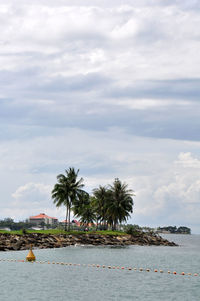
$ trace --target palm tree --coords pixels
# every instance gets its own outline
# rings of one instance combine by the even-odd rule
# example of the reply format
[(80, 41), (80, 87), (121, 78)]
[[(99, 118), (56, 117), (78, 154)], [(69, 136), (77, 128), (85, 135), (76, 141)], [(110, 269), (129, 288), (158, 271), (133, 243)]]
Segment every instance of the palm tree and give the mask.
[(82, 223), (83, 223), (87, 225), (87, 227), (89, 223), (93, 223), (96, 218), (96, 214), (95, 209), (92, 205), (90, 200), (89, 204), (87, 204), (83, 205), (79, 213), (79, 214), (76, 215), (80, 217), (81, 224)]
[(80, 217), (82, 213), (84, 207), (88, 205), (90, 205), (90, 198), (89, 194), (84, 191), (82, 191), (77, 198), (74, 199), (72, 210), (73, 210), (75, 216)]
[(112, 226), (112, 230), (116, 230), (116, 226), (117, 224), (127, 220), (127, 219), (133, 211), (133, 205), (134, 205), (132, 196), (134, 195), (133, 190), (129, 189), (127, 189), (128, 185), (126, 183), (122, 183), (117, 177), (114, 181), (113, 185), (109, 185), (109, 200), (107, 204), (107, 215), (108, 221)]
[(82, 188), (84, 187), (83, 180), (83, 178), (77, 180), (79, 169), (77, 171), (72, 167), (68, 168), (70, 169), (65, 170), (66, 175), (61, 174), (57, 176), (58, 183), (56, 184), (55, 185), (53, 190), (52, 191), (52, 197), (57, 207), (59, 207), (62, 205), (66, 206), (66, 216), (65, 231), (66, 229), (67, 219), (68, 221), (68, 232), (70, 229), (70, 223), (71, 209), (73, 204), (79, 199), (83, 196), (83, 193), (87, 194)]
[(54, 204), (56, 204), (56, 207), (59, 207), (63, 205), (66, 206), (66, 214), (65, 229), (66, 232), (67, 228), (67, 221), (69, 209), (70, 204), (69, 195), (69, 190), (67, 178), (65, 175), (63, 175), (61, 174), (57, 176), (58, 184), (57, 182), (54, 186), (54, 188), (52, 191), (52, 197), (54, 200)]
[(97, 214), (97, 228), (98, 226), (98, 222), (100, 219), (100, 224), (102, 221), (105, 228), (106, 224), (106, 218), (107, 204), (109, 196), (109, 192), (106, 186), (101, 186), (101, 185), (97, 188), (93, 189), (93, 194), (94, 196), (93, 200), (93, 204), (96, 210)]

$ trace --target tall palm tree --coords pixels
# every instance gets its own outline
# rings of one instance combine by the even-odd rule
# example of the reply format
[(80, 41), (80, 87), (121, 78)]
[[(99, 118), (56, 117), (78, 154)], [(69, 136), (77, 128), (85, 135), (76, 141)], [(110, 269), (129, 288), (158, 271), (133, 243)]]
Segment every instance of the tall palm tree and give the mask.
[(66, 232), (67, 228), (67, 222), (69, 209), (70, 205), (69, 194), (69, 187), (67, 179), (68, 178), (64, 175), (61, 174), (57, 176), (58, 184), (57, 182), (54, 186), (54, 188), (52, 191), (52, 197), (54, 200), (54, 204), (56, 204), (56, 207), (59, 207), (63, 205), (66, 206), (66, 214), (65, 229)]
[(111, 223), (112, 227), (113, 230), (117, 230), (116, 229), (117, 224), (127, 220), (127, 219), (133, 211), (133, 205), (134, 205), (132, 196), (134, 195), (133, 190), (129, 189), (128, 190), (128, 185), (126, 183), (122, 183), (117, 177), (114, 181), (113, 185), (109, 185), (109, 194), (110, 192), (109, 200), (107, 204), (107, 214), (108, 222)]
[(52, 197), (57, 207), (59, 207), (62, 205), (66, 206), (66, 216), (65, 231), (66, 229), (67, 219), (68, 221), (68, 232), (70, 229), (70, 222), (71, 210), (72, 206), (76, 201), (76, 200), (81, 198), (84, 192), (86, 195), (86, 192), (82, 189), (84, 186), (83, 182), (83, 178), (78, 179), (77, 181), (79, 170), (79, 168), (76, 172), (73, 167), (68, 168), (70, 169), (65, 170), (66, 175), (61, 174), (57, 176), (58, 183), (56, 184), (55, 185), (53, 190), (52, 191)]

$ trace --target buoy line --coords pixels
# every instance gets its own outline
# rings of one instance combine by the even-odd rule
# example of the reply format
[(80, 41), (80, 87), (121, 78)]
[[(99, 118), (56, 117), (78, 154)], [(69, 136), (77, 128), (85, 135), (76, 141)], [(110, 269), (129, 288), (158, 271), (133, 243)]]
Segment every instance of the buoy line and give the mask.
[(59, 265), (72, 266), (79, 266), (95, 268), (100, 269), (98, 268), (107, 269), (127, 270), (130, 271), (149, 272), (159, 273), (162, 274), (166, 274), (188, 276), (200, 276), (200, 274), (198, 273), (189, 273), (183, 272), (179, 273), (176, 271), (165, 271), (161, 269), (140, 268), (132, 267), (117, 266), (93, 264), (86, 264), (74, 263), (58, 262), (52, 261), (54, 262), (48, 261), (31, 261), (16, 259), (0, 259), (0, 263), (1, 261), (14, 262), (28, 263), (45, 264)]

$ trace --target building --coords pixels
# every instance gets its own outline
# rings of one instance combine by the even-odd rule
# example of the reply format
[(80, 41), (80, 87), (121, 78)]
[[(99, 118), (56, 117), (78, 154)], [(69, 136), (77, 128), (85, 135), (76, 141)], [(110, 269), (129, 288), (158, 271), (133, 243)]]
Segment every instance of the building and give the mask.
[(58, 223), (58, 219), (54, 217), (51, 217), (47, 215), (44, 213), (40, 213), (40, 214), (35, 216), (31, 216), (29, 219), (29, 222), (34, 226), (39, 226), (43, 224), (50, 225), (52, 226), (57, 224)]
[[(81, 225), (81, 223), (80, 222), (76, 220), (72, 220), (70, 223), (71, 226), (75, 226), (80, 227)], [(64, 226), (65, 224), (69, 225), (69, 221), (68, 220), (64, 220), (60, 223)]]

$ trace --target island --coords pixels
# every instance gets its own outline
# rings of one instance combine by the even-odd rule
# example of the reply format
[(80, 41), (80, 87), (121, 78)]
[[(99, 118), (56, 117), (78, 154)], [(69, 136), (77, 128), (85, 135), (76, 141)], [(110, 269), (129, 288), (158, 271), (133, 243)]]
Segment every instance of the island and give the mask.
[(178, 227), (178, 228), (175, 226), (168, 226), (164, 227), (158, 227), (157, 230), (158, 233), (175, 234), (191, 234), (191, 229), (187, 227), (183, 226)]

